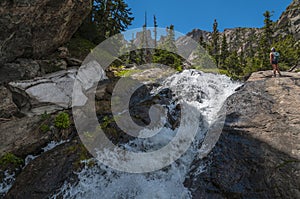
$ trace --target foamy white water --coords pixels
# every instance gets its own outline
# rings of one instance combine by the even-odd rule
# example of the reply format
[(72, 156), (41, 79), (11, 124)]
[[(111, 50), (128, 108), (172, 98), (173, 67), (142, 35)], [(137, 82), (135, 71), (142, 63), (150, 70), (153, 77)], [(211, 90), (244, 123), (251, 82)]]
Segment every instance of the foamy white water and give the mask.
[(12, 186), (15, 180), (15, 173), (10, 173), (7, 171), (4, 172), (4, 177), (2, 182), (0, 182), (0, 198), (6, 194)]
[[(92, 199), (97, 198), (106, 199), (115, 198), (122, 199), (129, 198), (146, 199), (150, 198), (165, 199), (191, 198), (190, 192), (183, 184), (191, 167), (192, 162), (198, 158), (199, 146), (202, 142), (209, 127), (217, 117), (218, 113), (224, 102), (234, 91), (240, 84), (232, 81), (224, 75), (209, 74), (200, 72), (195, 70), (186, 70), (181, 73), (175, 74), (164, 81), (162, 86), (152, 91), (154, 94), (165, 88), (171, 89), (174, 96), (174, 100), (168, 108), (173, 111), (177, 104), (184, 101), (199, 111), (203, 117), (194, 119), (199, 123), (199, 129), (194, 141), (188, 151), (184, 153), (182, 157), (169, 166), (157, 171), (149, 173), (139, 174), (126, 173), (114, 170), (100, 163), (91, 168), (86, 166), (82, 171), (78, 173), (79, 182), (74, 185), (66, 182), (59, 192), (51, 198), (56, 198), (59, 196), (66, 198), (81, 198)], [(132, 151), (139, 151), (156, 150), (164, 146), (172, 140), (178, 129), (173, 130), (164, 126), (161, 132), (150, 138), (146, 139), (136, 139), (124, 145), (123, 148)], [(196, 169), (193, 175), (198, 175), (204, 171), (205, 166), (203, 162), (203, 166)], [(108, 157), (113, 161), (117, 161), (117, 157)], [(145, 130), (143, 134), (152, 132)], [(110, 155), (103, 153), (102, 156)]]
[(69, 140), (62, 140), (58, 141), (52, 141), (47, 144), (47, 147), (46, 145), (43, 149), (42, 147), (43, 153), (49, 151), (58, 146), (64, 143), (69, 142)]
[[(10, 189), (14, 183), (15, 181), (15, 173), (11, 173), (11, 175), (8, 171), (4, 171), (4, 178), (0, 184), (0, 198), (6, 194)], [(42, 148), (43, 153), (44, 153), (64, 143), (70, 141), (68, 140), (62, 140), (58, 142), (54, 141), (49, 142), (44, 148)], [(33, 160), (40, 156), (41, 155), (28, 155), (25, 159), (24, 163), (25, 163), (22, 169), (23, 169)]]
[[(51, 150), (56, 147), (64, 143), (70, 141), (68, 140), (63, 140), (59, 141), (53, 141), (49, 142), (46, 146), (42, 148), (42, 153), (44, 153)], [(33, 160), (40, 156), (42, 154), (36, 155), (30, 155), (32, 154), (28, 155), (25, 159), (25, 163), (23, 169)]]

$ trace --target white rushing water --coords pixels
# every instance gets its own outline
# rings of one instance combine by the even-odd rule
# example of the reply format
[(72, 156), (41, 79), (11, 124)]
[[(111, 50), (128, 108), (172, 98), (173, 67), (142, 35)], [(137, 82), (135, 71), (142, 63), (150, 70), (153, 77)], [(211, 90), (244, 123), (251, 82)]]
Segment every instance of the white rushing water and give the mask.
[[(59, 141), (53, 141), (49, 142), (46, 146), (42, 148), (42, 153), (44, 153), (51, 150), (56, 147), (64, 143), (69, 142), (69, 140), (63, 140)], [(33, 155), (32, 154), (28, 155), (25, 159), (25, 163), (23, 169), (33, 160), (40, 156), (42, 154), (37, 155)]]
[[(2, 195), (4, 196), (10, 189), (14, 183), (15, 181), (15, 173), (9, 173), (8, 171), (4, 171), (4, 177), (2, 181), (1, 183), (0, 181), (0, 199)], [(49, 142), (43, 149), (42, 147), (42, 153), (44, 153), (64, 143), (70, 141), (68, 140), (62, 140), (58, 142), (54, 141)], [(40, 156), (41, 154), (37, 155), (28, 155), (25, 159), (23, 169), (33, 160)]]
[[(173, 109), (177, 104), (183, 101), (187, 102), (201, 112), (204, 122), (199, 121), (199, 130), (193, 143), (186, 153), (179, 159), (167, 167), (154, 172), (141, 174), (126, 173), (114, 170), (100, 163), (92, 167), (86, 166), (82, 171), (78, 173), (79, 182), (74, 185), (66, 182), (59, 192), (53, 198), (60, 196), (67, 198), (80, 198), (91, 199), (98, 198), (105, 199), (116, 198), (121, 199), (125, 198), (150, 199), (150, 198), (165, 199), (191, 198), (190, 192), (183, 184), (191, 167), (192, 162), (197, 160), (200, 145), (210, 124), (212, 124), (216, 118), (220, 109), (225, 101), (241, 83), (231, 81), (228, 77), (221, 75), (203, 73), (195, 70), (186, 70), (170, 77), (163, 82), (161, 87), (153, 90), (154, 94), (165, 88), (171, 88), (175, 102), (170, 104), (168, 109)], [(132, 151), (149, 149), (154, 150), (158, 149), (168, 143), (175, 135), (177, 130), (164, 127), (160, 133), (148, 139), (136, 139), (123, 146), (124, 148)], [(200, 174), (205, 168), (205, 164), (194, 170), (194, 175)], [(149, 130), (144, 130), (150, 133)]]
[(0, 198), (6, 194), (12, 186), (14, 181), (15, 181), (15, 173), (13, 172), (14, 173), (10, 173), (7, 171), (4, 172), (4, 177), (2, 181), (1, 183), (0, 181)]

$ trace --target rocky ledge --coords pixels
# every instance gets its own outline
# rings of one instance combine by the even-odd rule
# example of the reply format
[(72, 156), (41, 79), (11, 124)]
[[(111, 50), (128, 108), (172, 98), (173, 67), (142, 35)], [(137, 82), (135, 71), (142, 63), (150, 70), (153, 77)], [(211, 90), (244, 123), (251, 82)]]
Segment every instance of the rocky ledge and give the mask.
[(86, 0), (78, 0), (74, 1), (64, 0), (29, 0), (19, 1), (1, 0), (0, 5), (0, 65), (7, 62), (10, 62), (20, 57), (27, 58), (34, 58), (41, 57), (50, 53), (68, 41), (72, 36), (90, 11), (92, 6), (92, 1)]
[[(272, 71), (266, 71), (253, 73), (246, 83), (236, 91), (237, 92), (227, 99), (225, 105), (227, 109), (227, 113), (225, 125), (221, 136), (217, 144), (206, 160), (210, 163), (205, 172), (197, 175), (191, 171), (190, 178), (186, 180), (186, 186), (192, 190), (193, 198), (300, 198), (300, 111), (299, 107), (300, 99), (300, 75), (296, 73), (292, 73), (284, 72), (282, 77), (272, 78)], [(203, 163), (199, 162), (194, 164), (196, 168)]]

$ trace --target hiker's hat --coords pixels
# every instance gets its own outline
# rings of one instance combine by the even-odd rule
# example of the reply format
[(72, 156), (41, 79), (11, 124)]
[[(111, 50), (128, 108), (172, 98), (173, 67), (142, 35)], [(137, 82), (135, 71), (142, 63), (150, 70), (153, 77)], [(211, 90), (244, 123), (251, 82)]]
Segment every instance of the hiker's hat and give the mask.
[(271, 51), (275, 51), (275, 48), (273, 47), (272, 46)]

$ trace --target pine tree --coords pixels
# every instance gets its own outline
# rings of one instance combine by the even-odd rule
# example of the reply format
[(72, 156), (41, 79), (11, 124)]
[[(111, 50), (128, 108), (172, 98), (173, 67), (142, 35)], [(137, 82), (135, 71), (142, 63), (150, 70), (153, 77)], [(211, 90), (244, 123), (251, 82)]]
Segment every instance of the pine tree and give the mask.
[(226, 37), (225, 32), (223, 35), (221, 47), (220, 60), (220, 65), (222, 68), (226, 68), (225, 63), (225, 61), (229, 54), (228, 50), (228, 46)]
[(211, 48), (211, 54), (215, 60), (215, 61), (218, 68), (219, 62), (219, 46), (218, 42), (219, 38), (219, 33), (217, 20), (215, 18), (213, 25), (212, 39)]
[(154, 48), (158, 47), (157, 46), (157, 26), (158, 28), (156, 16), (154, 14)]
[(246, 67), (246, 61), (245, 57), (244, 53), (245, 55), (243, 48), (242, 48), (240, 53), (239, 56), (239, 67), (243, 69)]
[(200, 36), (199, 41), (199, 45), (203, 47), (205, 49), (206, 49), (207, 45), (205, 41), (204, 40), (203, 32)]
[(278, 51), (280, 54), (280, 68), (284, 70), (286, 69), (290, 69), (292, 66), (300, 64), (300, 56), (299, 58), (300, 52), (300, 42), (296, 40), (293, 36), (294, 35), (287, 35), (287, 36), (279, 38), (278, 42), (277, 42), (273, 44), (277, 52)]
[(259, 58), (261, 61), (261, 62), (260, 66), (262, 70), (265, 70), (269, 68), (269, 54), (272, 42), (272, 37), (273, 33), (272, 24), (271, 15), (269, 11), (267, 11), (262, 15), (265, 17), (264, 20), (264, 25), (263, 29), (264, 31), (259, 43)]
[(152, 60), (151, 53), (151, 52), (149, 48), (148, 33), (147, 26), (147, 12), (145, 12), (145, 16), (144, 20), (145, 20), (143, 27), (142, 43), (141, 43), (143, 50), (143, 54), (142, 52), (143, 59), (145, 63), (151, 63), (151, 58)]
[(145, 12), (144, 20), (143, 31), (143, 45), (145, 46), (143, 46), (146, 50), (149, 46), (148, 47), (148, 42), (147, 27), (147, 12)]
[(264, 34), (267, 40), (268, 45), (270, 46), (272, 44), (272, 40), (273, 32), (274, 32), (272, 28), (272, 24), (273, 24), (272, 20), (270, 19), (272, 15), (271, 14), (269, 11), (267, 11), (262, 15), (265, 17), (264, 21), (264, 25), (263, 30), (264, 28)]
[(86, 21), (88, 21), (94, 25), (97, 30), (97, 35), (98, 37), (96, 42), (100, 42), (114, 35), (126, 30), (129, 25), (131, 25), (132, 21), (133, 21), (134, 17), (131, 17), (132, 13), (131, 14), (131, 10), (125, 2), (124, 0), (94, 0), (93, 3), (93, 7), (92, 12), (89, 17), (91, 18)]
[(165, 43), (165, 47), (167, 51), (174, 52), (175, 52), (176, 54), (177, 50), (175, 42), (175, 36), (174, 25), (169, 25), (171, 26), (166, 28), (167, 34), (166, 42)]
[(242, 74), (243, 71), (241, 67), (239, 67), (239, 59), (238, 55), (236, 51), (233, 51), (228, 57), (226, 60), (227, 71), (229, 72), (231, 76), (236, 77), (237, 77)]

